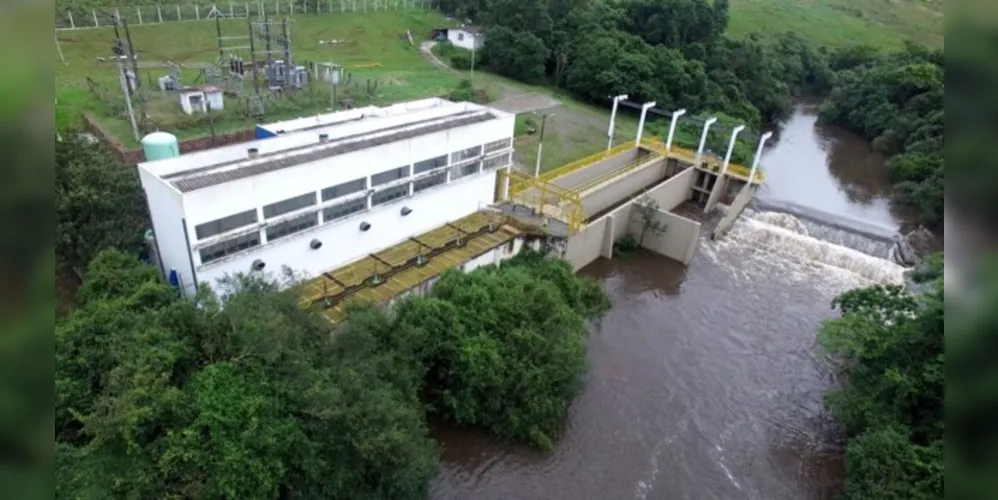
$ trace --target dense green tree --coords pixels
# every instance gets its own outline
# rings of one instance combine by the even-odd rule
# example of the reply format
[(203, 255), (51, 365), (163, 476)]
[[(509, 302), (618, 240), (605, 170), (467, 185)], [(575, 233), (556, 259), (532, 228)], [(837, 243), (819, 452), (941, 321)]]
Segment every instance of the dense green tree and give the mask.
[(192, 303), (178, 297), (170, 287), (158, 281), (154, 270), (121, 252), (104, 252), (90, 265), (78, 308), (56, 331), (56, 435), (59, 457), (56, 477), (60, 494), (75, 498), (141, 497), (156, 498), (422, 498), (435, 467), (437, 451), (429, 436), (417, 390), (421, 383), (418, 371), (406, 371), (394, 354), (337, 345), (324, 318), (300, 309), (292, 277), (278, 281), (256, 276), (236, 276)]
[(238, 275), (223, 279), (215, 291), (204, 289), (193, 302), (182, 298), (135, 256), (114, 250), (100, 252), (88, 268), (77, 308), (56, 330), (56, 496), (77, 499), (130, 498), (294, 498), (392, 499), (425, 498), (430, 477), (436, 469), (438, 450), (428, 435), (427, 407), (456, 424), (482, 426), (502, 437), (550, 447), (577, 392), (586, 363), (586, 319), (610, 306), (598, 283), (575, 276), (569, 264), (530, 252), (501, 267), (485, 267), (467, 275), (454, 270), (441, 277), (431, 297), (404, 300), (392, 315), (373, 305), (350, 305), (348, 321), (334, 328), (324, 317), (300, 307), (297, 275)]
[(488, 30), (483, 52), (490, 68), (501, 74), (525, 81), (532, 82), (540, 80), (543, 76), (545, 71), (545, 63), (550, 52), (541, 38), (527, 31), (517, 31), (504, 26), (496, 26)]
[(446, 273), (435, 286), (432, 298), (407, 301), (396, 308), (396, 325), (391, 342), (406, 350), (415, 350), (413, 357), (421, 359), (426, 370), (427, 386), (435, 410), (455, 424), (486, 427), (503, 438), (530, 442), (544, 448), (552, 447), (571, 403), (578, 392), (586, 365), (586, 318), (604, 311), (609, 307), (606, 296), (597, 283), (576, 276), (566, 262), (528, 252), (499, 268), (487, 267), (467, 274), (456, 271)]
[(873, 141), (873, 146), (892, 157), (888, 162), (888, 171), (897, 188), (898, 199), (916, 208), (923, 223), (938, 228), (942, 223), (944, 188), (943, 134), (944, 130), (944, 68), (941, 55), (910, 44), (906, 50), (898, 53), (878, 56), (866, 51), (855, 50), (839, 52), (833, 56), (831, 66), (842, 69), (836, 75), (834, 87), (821, 108), (821, 119), (827, 122), (839, 124), (856, 131)]
[(122, 166), (102, 147), (88, 142), (74, 131), (63, 131), (61, 141), (55, 141), (55, 160), (56, 252), (64, 265), (85, 268), (100, 249), (117, 248), (124, 251), (138, 253), (142, 248), (144, 235), (150, 224), (144, 196), (135, 167)]
[(511, 77), (533, 82), (547, 76), (556, 84), (590, 101), (603, 102), (611, 95), (626, 93), (636, 100), (655, 100), (662, 108), (685, 108), (697, 113), (722, 113), (739, 118), (755, 131), (766, 123), (782, 118), (790, 111), (793, 98), (802, 92), (826, 91), (833, 76), (825, 55), (806, 44), (800, 36), (789, 34), (767, 41), (752, 39), (736, 41), (724, 38), (729, 8), (727, 1), (687, 0), (636, 0), (625, 2), (598, 0), (532, 0), (527, 2), (495, 1), (454, 3), (454, 9), (474, 12), (473, 20), (487, 27), (486, 50), (491, 70)]
[(713, 3), (700, 0), (631, 0), (623, 4), (627, 10), (629, 21), (627, 31), (641, 36), (648, 44), (677, 48), (696, 43), (710, 43), (727, 28), (728, 2)]
[(943, 493), (943, 386), (944, 380), (943, 321), (944, 315), (941, 279), (941, 259), (931, 259), (937, 269), (924, 269), (916, 276), (919, 281), (930, 280), (928, 294), (914, 298), (900, 287), (883, 285), (849, 291), (835, 300), (833, 306), (839, 308), (843, 316), (826, 322), (819, 336), (819, 343), (840, 362), (847, 385), (826, 395), (826, 404), (847, 433), (845, 499), (884, 498), (899, 499), (921, 499), (940, 498)]

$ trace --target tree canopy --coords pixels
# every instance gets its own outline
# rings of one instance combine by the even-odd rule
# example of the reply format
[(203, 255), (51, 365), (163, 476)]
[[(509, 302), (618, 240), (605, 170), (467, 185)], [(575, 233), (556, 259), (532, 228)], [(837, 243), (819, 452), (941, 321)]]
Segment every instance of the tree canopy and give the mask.
[(84, 269), (95, 255), (103, 248), (117, 248), (123, 251), (138, 253), (142, 248), (145, 231), (150, 228), (146, 202), (135, 167), (121, 165), (101, 146), (89, 143), (77, 131), (62, 131), (62, 141), (55, 141), (55, 161), (56, 253), (61, 260), (61, 264)]
[(118, 497), (179, 498), (423, 498), (438, 461), (437, 445), (429, 438), (426, 410), (438, 413), (455, 424), (485, 427), (501, 437), (551, 447), (585, 371), (585, 319), (610, 306), (599, 284), (574, 275), (567, 263), (530, 252), (500, 267), (485, 267), (467, 275), (453, 270), (442, 276), (430, 297), (404, 299), (391, 315), (372, 305), (351, 304), (348, 321), (334, 328), (323, 316), (299, 307), (297, 279), (292, 273), (278, 277), (257, 274), (230, 276), (214, 291), (203, 291), (193, 303), (159, 280), (155, 269), (118, 250), (100, 252), (89, 266), (75, 311), (56, 327), (56, 401), (57, 495), (82, 499)]
[(944, 382), (943, 325), (944, 316), (940, 266), (935, 269), (919, 273), (919, 280), (931, 280), (930, 292), (916, 298), (899, 287), (880, 285), (846, 292), (832, 303), (843, 315), (824, 324), (818, 342), (841, 364), (846, 380), (846, 386), (826, 394), (826, 405), (847, 433), (845, 499), (885, 498), (890, 499), (927, 499), (943, 497), (943, 386)]
[(942, 225), (944, 188), (943, 134), (944, 130), (944, 65), (941, 53), (928, 51), (910, 44), (906, 50), (896, 54), (880, 55), (854, 49), (837, 54), (835, 65), (838, 70), (835, 86), (821, 107), (821, 117), (824, 121), (839, 124), (858, 132), (871, 140), (876, 148), (889, 156), (888, 171), (897, 188), (900, 200), (918, 209), (920, 219), (927, 225), (938, 228)]
[(665, 108), (686, 108), (695, 113), (726, 113), (757, 129), (765, 122), (777, 119), (789, 113), (793, 97), (800, 92), (826, 89), (830, 73), (824, 56), (795, 34), (786, 34), (771, 43), (754, 38), (734, 41), (723, 36), (728, 23), (728, 1), (684, 0), (634, 0), (626, 2), (599, 0), (533, 0), (526, 2), (507, 0), (444, 0), (443, 10), (471, 18), (486, 27), (485, 65), (501, 74), (530, 82), (545, 78), (587, 100), (600, 101), (625, 92), (638, 101), (655, 101)]

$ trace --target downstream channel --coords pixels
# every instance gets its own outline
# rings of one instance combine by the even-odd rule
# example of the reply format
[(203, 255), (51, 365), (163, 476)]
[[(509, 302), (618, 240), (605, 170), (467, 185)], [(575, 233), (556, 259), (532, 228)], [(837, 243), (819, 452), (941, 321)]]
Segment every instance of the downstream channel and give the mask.
[(430, 488), (433, 499), (769, 499), (831, 498), (841, 485), (842, 463), (834, 427), (821, 407), (822, 393), (835, 384), (833, 371), (816, 356), (815, 335), (823, 319), (833, 316), (829, 303), (838, 293), (860, 285), (902, 281), (903, 268), (887, 260), (878, 235), (895, 233), (904, 221), (888, 202), (889, 185), (882, 171), (882, 160), (859, 138), (837, 129), (817, 127), (815, 106), (799, 105), (762, 161), (770, 177), (755, 209), (746, 213), (721, 242), (703, 239), (689, 268), (654, 255), (640, 254), (592, 264), (582, 272), (603, 281), (615, 307), (593, 327), (589, 347), (590, 368), (583, 392), (573, 405), (562, 440), (551, 454), (499, 443), (480, 432), (439, 427), (434, 431), (444, 446), (443, 471)]

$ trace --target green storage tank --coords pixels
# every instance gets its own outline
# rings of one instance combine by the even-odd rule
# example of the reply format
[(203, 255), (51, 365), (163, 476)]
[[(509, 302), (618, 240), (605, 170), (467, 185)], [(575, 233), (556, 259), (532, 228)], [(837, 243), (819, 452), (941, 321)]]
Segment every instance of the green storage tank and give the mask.
[(179, 156), (179, 147), (177, 138), (173, 135), (165, 132), (156, 131), (146, 136), (141, 140), (146, 161), (152, 161)]

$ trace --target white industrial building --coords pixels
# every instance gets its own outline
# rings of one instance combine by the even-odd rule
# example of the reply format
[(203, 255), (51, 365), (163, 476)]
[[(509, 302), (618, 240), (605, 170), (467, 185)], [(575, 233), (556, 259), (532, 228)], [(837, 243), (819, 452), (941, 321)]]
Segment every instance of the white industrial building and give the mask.
[(150, 209), (160, 261), (165, 274), (175, 277), (185, 295), (191, 296), (200, 284), (211, 283), (225, 275), (264, 269), (278, 271), (284, 266), (315, 276), (476, 211), (494, 201), (498, 191), (496, 170), (511, 167), (514, 115), (472, 103), (454, 103), (438, 98), (382, 108), (365, 108), (333, 113), (308, 126), (261, 140), (142, 163), (137, 167)]

